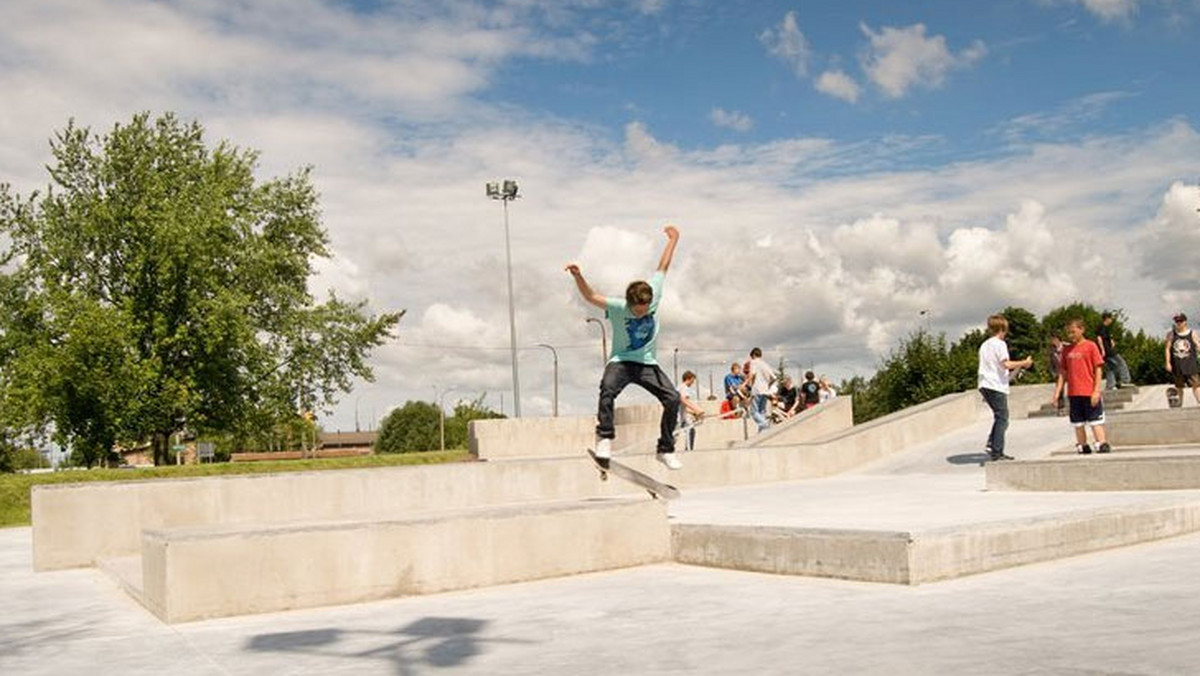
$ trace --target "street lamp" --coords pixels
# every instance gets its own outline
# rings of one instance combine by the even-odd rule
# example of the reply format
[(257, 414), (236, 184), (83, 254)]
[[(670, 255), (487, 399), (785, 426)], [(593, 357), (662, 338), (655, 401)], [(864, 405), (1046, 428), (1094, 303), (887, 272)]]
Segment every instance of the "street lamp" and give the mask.
[(552, 352), (553, 358), (553, 417), (558, 417), (558, 360), (557, 353), (554, 347), (548, 344), (540, 343), (537, 346), (547, 348)]
[(607, 336), (606, 330), (602, 321), (593, 317), (586, 318), (587, 323), (595, 322), (600, 330), (602, 342), (602, 364), (606, 363), (608, 359)]
[(517, 350), (512, 272), (511, 252), (508, 217), (508, 203), (517, 198), (518, 186), (515, 180), (505, 180), (501, 182), (487, 182), (486, 187), (486, 193), (489, 198), (502, 201), (503, 205), (505, 234), (510, 332), (510, 338), (514, 407), (514, 418), (521, 418)]
[[(452, 392), (456, 391), (456, 388), (449, 388), (436, 395), (439, 413), (440, 450), (445, 452), (445, 436), (444, 425), (445, 419), (443, 401), (444, 396)], [(435, 385), (435, 393), (438, 391)]]

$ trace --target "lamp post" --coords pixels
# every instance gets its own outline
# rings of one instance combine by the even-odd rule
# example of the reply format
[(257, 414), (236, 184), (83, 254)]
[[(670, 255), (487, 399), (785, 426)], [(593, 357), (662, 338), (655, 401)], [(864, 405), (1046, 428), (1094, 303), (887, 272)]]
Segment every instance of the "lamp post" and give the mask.
[(604, 324), (601, 320), (593, 317), (586, 318), (587, 323), (595, 322), (599, 328), (602, 341), (602, 364), (606, 363), (608, 359), (607, 334)]
[[(448, 388), (437, 395), (437, 401), (439, 412), (439, 423), (440, 445), (440, 450), (445, 452), (445, 436), (444, 425), (445, 419), (443, 401), (444, 396), (452, 392), (456, 391), (456, 388)], [(435, 394), (437, 389), (435, 385)]]
[(673, 367), (674, 381), (677, 385), (679, 381), (678, 356), (679, 348), (675, 347), (673, 351)]
[(521, 418), (515, 316), (508, 211), (508, 203), (517, 198), (518, 186), (515, 180), (505, 180), (501, 182), (487, 182), (486, 187), (486, 193), (489, 198), (502, 201), (504, 216), (509, 313), (510, 325), (510, 339), (514, 408), (514, 417)]
[(553, 358), (553, 417), (558, 417), (558, 360), (557, 353), (554, 347), (548, 344), (540, 343), (537, 346), (547, 348), (552, 352)]

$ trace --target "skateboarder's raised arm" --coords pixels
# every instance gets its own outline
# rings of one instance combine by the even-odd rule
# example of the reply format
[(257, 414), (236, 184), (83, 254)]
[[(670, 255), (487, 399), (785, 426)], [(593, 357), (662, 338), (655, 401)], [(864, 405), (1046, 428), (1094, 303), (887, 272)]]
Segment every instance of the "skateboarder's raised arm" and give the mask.
[(665, 273), (668, 269), (673, 257), (674, 251), (679, 238), (679, 230), (673, 225), (669, 224), (664, 227), (664, 232), (668, 238), (668, 242), (662, 253), (656, 271)]
[(607, 309), (607, 301), (606, 297), (594, 291), (583, 277), (578, 264), (570, 263), (565, 268), (573, 277), (581, 295), (586, 301), (595, 306), (602, 309)]

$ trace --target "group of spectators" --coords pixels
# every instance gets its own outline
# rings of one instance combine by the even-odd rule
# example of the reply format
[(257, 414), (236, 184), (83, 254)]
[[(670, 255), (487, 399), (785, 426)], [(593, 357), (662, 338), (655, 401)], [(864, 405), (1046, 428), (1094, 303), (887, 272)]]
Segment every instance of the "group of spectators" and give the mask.
[(759, 431), (792, 417), (807, 409), (834, 398), (837, 392), (824, 376), (817, 378), (811, 370), (806, 372), (804, 382), (797, 385), (791, 376), (785, 374), (779, 375), (762, 359), (762, 350), (756, 347), (750, 351), (748, 360), (743, 363), (733, 362), (724, 380), (724, 401), (721, 408), (722, 417), (731, 416), (741, 412), (748, 414), (755, 422)]

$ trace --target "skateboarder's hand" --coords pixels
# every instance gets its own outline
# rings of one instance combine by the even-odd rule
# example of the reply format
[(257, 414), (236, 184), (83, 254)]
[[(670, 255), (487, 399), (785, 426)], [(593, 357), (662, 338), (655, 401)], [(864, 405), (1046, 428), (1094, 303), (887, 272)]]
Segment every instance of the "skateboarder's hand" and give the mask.
[(577, 276), (581, 274), (579, 265), (575, 263), (570, 263), (565, 266), (565, 270), (574, 276)]
[(1090, 398), (1092, 406), (1096, 406), (1100, 401), (1102, 395), (1098, 392), (1093, 392)]
[(677, 240), (680, 236), (677, 228), (673, 224), (669, 224), (664, 227), (664, 231), (668, 238), (672, 240)]

